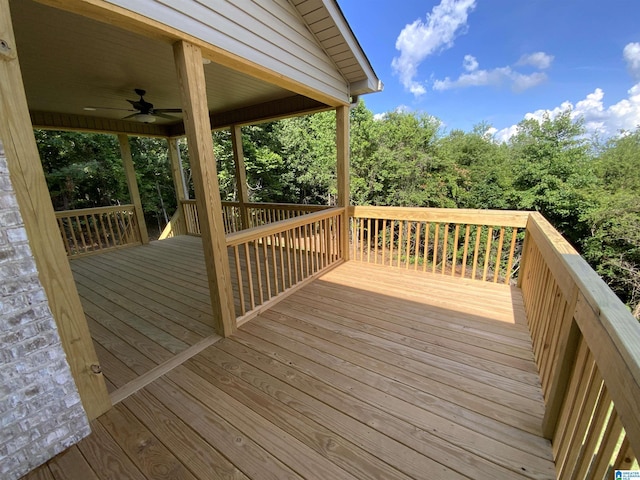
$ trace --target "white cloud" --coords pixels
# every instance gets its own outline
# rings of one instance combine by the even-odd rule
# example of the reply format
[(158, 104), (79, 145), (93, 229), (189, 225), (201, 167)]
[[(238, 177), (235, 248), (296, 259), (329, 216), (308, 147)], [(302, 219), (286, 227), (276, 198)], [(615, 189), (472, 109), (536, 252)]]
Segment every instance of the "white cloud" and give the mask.
[(392, 66), (404, 87), (417, 97), (427, 92), (424, 83), (415, 80), (419, 65), (429, 56), (437, 52), (451, 47), (456, 36), (464, 32), (469, 12), (475, 7), (476, 0), (441, 0), (440, 4), (434, 7), (428, 15), (425, 23), (420, 19), (406, 25), (399, 35), (396, 41), (396, 49), (400, 51), (400, 55), (392, 60)]
[(496, 68), (492, 70), (477, 70), (477, 64), (476, 68), (460, 75), (457, 79), (453, 80), (447, 77), (443, 80), (435, 80), (433, 84), (433, 89), (440, 91), (456, 88), (463, 88), (475, 86), (501, 86), (508, 83), (514, 91), (519, 92), (538, 85), (546, 81), (547, 75), (542, 72), (534, 72), (530, 74), (524, 74), (514, 71), (510, 66)]
[(494, 129), (493, 137), (498, 143), (506, 142), (513, 136), (517, 133), (517, 125), (513, 125), (510, 127), (508, 127), (501, 130)]
[[(408, 106), (403, 104), (399, 104), (393, 111), (395, 113), (408, 113), (412, 111), (412, 109)], [(376, 121), (380, 121), (385, 120), (388, 116), (388, 112), (384, 112), (386, 113), (382, 113), (374, 114), (374, 120)]]
[(534, 52), (536, 53), (526, 54), (521, 57), (516, 64), (520, 66), (533, 66), (533, 67), (541, 70), (548, 69), (551, 65), (555, 57), (544, 52)]
[(463, 62), (463, 66), (466, 71), (471, 72), (476, 71), (479, 66), (479, 64), (477, 60), (474, 56), (470, 55), (465, 55)]
[[(528, 119), (534, 119), (541, 121), (546, 115), (553, 119), (566, 110), (570, 109), (572, 119), (583, 118), (588, 134), (596, 133), (604, 137), (614, 135), (622, 130), (631, 131), (640, 126), (640, 82), (628, 90), (628, 97), (608, 107), (604, 106), (604, 92), (601, 88), (597, 88), (583, 99), (574, 104), (567, 101), (552, 109), (543, 109), (528, 113), (523, 118)], [(506, 141), (517, 133), (517, 125), (511, 126), (494, 132), (494, 138), (498, 141)]]
[(623, 56), (627, 64), (629, 71), (634, 78), (640, 79), (640, 43), (630, 43), (626, 45), (623, 51)]

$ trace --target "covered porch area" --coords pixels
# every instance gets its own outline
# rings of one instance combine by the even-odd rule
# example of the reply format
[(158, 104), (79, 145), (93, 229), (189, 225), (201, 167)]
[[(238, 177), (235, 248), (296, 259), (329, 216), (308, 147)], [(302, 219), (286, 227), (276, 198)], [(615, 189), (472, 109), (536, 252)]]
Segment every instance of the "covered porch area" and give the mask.
[[(550, 441), (541, 438), (544, 403), (520, 289), (510, 286), (352, 261), (336, 265), (240, 327), (232, 337), (202, 342), (197, 317), (210, 307), (200, 238), (182, 236), (145, 245), (70, 261), (88, 317), (97, 350), (116, 407), (92, 423), (93, 435), (31, 474), (28, 478), (224, 478), (555, 478)], [(190, 317), (182, 337), (168, 326), (170, 316)], [(164, 372), (157, 368), (182, 347), (182, 364)], [(98, 275), (102, 286), (100, 299), (90, 288)], [(119, 304), (111, 306), (111, 291), (116, 292)], [(239, 290), (234, 288), (237, 312), (240, 308)], [(230, 264), (235, 265), (233, 248), (229, 246)], [(127, 307), (129, 321), (124, 325), (122, 314)], [(202, 347), (196, 353), (189, 343)]]

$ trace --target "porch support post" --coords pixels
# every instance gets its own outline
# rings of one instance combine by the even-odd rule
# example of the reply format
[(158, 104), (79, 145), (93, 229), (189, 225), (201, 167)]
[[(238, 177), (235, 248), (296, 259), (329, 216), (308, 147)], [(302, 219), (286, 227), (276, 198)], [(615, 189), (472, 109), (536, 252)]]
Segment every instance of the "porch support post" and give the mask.
[(246, 203), (248, 203), (248, 193), (246, 177), (246, 171), (243, 152), (241, 126), (236, 125), (231, 126), (231, 136), (233, 148), (235, 171), (235, 176), (238, 200), (240, 205), (240, 214), (242, 229), (246, 229), (250, 228), (249, 217)]
[(167, 138), (168, 146), (168, 154), (171, 165), (171, 171), (176, 195), (177, 207), (177, 211), (180, 212), (178, 216), (182, 231), (186, 231), (186, 226), (184, 212), (183, 202), (187, 197), (187, 191), (178, 144), (178, 138)]
[(54, 317), (64, 350), (84, 408), (89, 419), (94, 419), (112, 407), (98, 361), (55, 217), (32, 127), (17, 54), (8, 0), (0, 0), (0, 38), (6, 46), (0, 49), (0, 137), (3, 143), (8, 162), (10, 176), (39, 275), (40, 281), (47, 295), (49, 306)]
[(179, 41), (174, 44), (174, 55), (181, 92), (186, 135), (189, 143), (189, 150), (206, 265), (213, 313), (212, 323), (217, 333), (223, 336), (230, 336), (236, 329), (234, 305), (228, 256), (223, 221), (210, 121), (207, 103), (205, 76), (200, 48), (186, 41)]
[(339, 207), (344, 207), (344, 212), (342, 224), (340, 230), (341, 237), (340, 242), (344, 261), (349, 260), (349, 228), (350, 220), (349, 216), (350, 196), (350, 177), (349, 170), (350, 148), (350, 133), (349, 106), (341, 106), (336, 108), (336, 140), (337, 162), (336, 174), (337, 176), (337, 203)]
[(149, 240), (137, 182), (128, 136), (125, 134), (119, 134), (118, 139), (120, 147), (121, 157), (123, 163), (130, 199), (134, 206), (140, 238), (142, 244), (148, 244)]

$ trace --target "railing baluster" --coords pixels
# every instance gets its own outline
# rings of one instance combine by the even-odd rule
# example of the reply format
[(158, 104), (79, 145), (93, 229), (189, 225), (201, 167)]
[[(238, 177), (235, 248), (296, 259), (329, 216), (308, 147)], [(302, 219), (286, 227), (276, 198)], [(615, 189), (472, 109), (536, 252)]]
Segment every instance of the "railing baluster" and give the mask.
[(77, 239), (76, 236), (76, 232), (75, 234), (76, 226), (73, 217), (69, 217), (69, 222), (72, 239), (72, 240), (76, 254), (79, 254), (80, 252)]
[(414, 251), (414, 270), (416, 270), (417, 272), (420, 257), (419, 253), (420, 251), (420, 247), (421, 235), (422, 223), (417, 221), (416, 226), (416, 233)]
[(271, 290), (271, 281), (270, 274), (268, 253), (267, 249), (266, 238), (262, 237), (260, 241), (262, 245), (263, 263), (263, 267), (265, 274), (265, 280), (267, 291), (267, 298), (271, 298), (272, 295)]
[(619, 443), (619, 440), (623, 433), (623, 428), (617, 413), (615, 409), (612, 409), (611, 414), (609, 418), (601, 440), (601, 447), (593, 462), (589, 478), (596, 479), (612, 478), (613, 473), (612, 462), (614, 459), (615, 450)]
[(399, 230), (398, 238), (397, 253), (398, 258), (397, 262), (397, 266), (400, 267), (401, 266), (402, 252), (403, 235), (404, 231), (404, 220), (403, 222), (402, 220), (398, 222)]
[(519, 229), (514, 227), (512, 231), (512, 236), (509, 256), (507, 264), (507, 267), (505, 275), (505, 284), (509, 284), (512, 274), (512, 270), (514, 257), (516, 246), (518, 230)]
[(244, 254), (247, 273), (247, 283), (248, 287), (250, 304), (252, 311), (256, 306), (255, 301), (255, 297), (253, 279), (253, 272), (251, 266), (252, 265), (249, 247), (249, 242), (244, 243)]
[(457, 266), (457, 259), (459, 244), (459, 231), (460, 225), (456, 223), (455, 229), (453, 245), (453, 254), (451, 272), (451, 276), (454, 277), (455, 275), (456, 270)]
[(282, 286), (283, 291), (287, 289), (286, 278), (285, 270), (286, 270), (284, 251), (283, 241), (283, 237), (284, 233), (282, 232), (278, 234), (278, 246), (280, 261), (280, 266), (281, 266), (280, 270)]
[(475, 246), (473, 250), (473, 268), (471, 271), (471, 276), (475, 281), (476, 275), (476, 270), (478, 267), (478, 253), (480, 250), (480, 240), (482, 236), (482, 226), (479, 224), (476, 228), (476, 242)]
[(382, 244), (381, 259), (381, 263), (382, 265), (386, 265), (385, 261), (386, 243), (386, 238), (387, 220), (383, 218), (382, 231)]
[(502, 258), (502, 253), (504, 241), (505, 233), (505, 228), (501, 227), (495, 263), (494, 275), (493, 282), (497, 284), (501, 268)]
[(422, 271), (425, 272), (427, 271), (428, 261), (428, 248), (429, 244), (430, 232), (431, 227), (430, 222), (425, 222), (425, 234), (424, 238), (423, 257), (423, 266)]
[(444, 230), (443, 246), (442, 261), (442, 265), (441, 274), (443, 275), (445, 274), (448, 250), (448, 241), (449, 229), (449, 225), (448, 223), (444, 225), (445, 231)]
[(240, 308), (241, 315), (245, 315), (246, 311), (244, 299), (244, 285), (242, 277), (242, 269), (240, 261), (238, 245), (233, 247), (234, 253), (236, 273), (236, 276), (238, 284), (238, 292), (239, 296)]
[(393, 267), (393, 258), (395, 239), (395, 227), (396, 221), (394, 220), (390, 220), (390, 233), (389, 238), (390, 242), (390, 246), (389, 251), (390, 249), (389, 258), (389, 265)]
[(461, 278), (465, 277), (468, 259), (468, 250), (470, 238), (471, 225), (467, 224), (465, 230), (465, 237), (463, 251)]
[(432, 269), (432, 273), (436, 272), (438, 258), (438, 254), (439, 238), (440, 223), (436, 223), (435, 226), (434, 237), (433, 252), (432, 261), (433, 259)]
[(491, 249), (493, 233), (493, 227), (489, 227), (488, 232), (485, 253), (484, 265), (482, 279), (484, 281), (486, 281), (489, 264), (490, 259), (491, 255)]
[(405, 267), (408, 271), (410, 265), (411, 253), (411, 249), (412, 227), (412, 222), (408, 221), (407, 222), (407, 230), (406, 251), (406, 258)]
[(279, 292), (279, 286), (278, 271), (276, 254), (275, 243), (275, 234), (266, 238), (265, 240), (269, 239), (268, 240), (270, 244), (271, 258), (272, 267), (274, 284), (274, 290), (276, 296)]
[(379, 227), (379, 223), (378, 219), (375, 219), (374, 224), (374, 264), (378, 264), (378, 243)]
[(360, 219), (359, 225), (359, 229), (360, 249), (360, 261), (364, 261), (363, 249), (364, 247), (364, 219)]
[(299, 259), (298, 250), (297, 229), (293, 229), (289, 230), (290, 233), (291, 243), (289, 248), (292, 250), (293, 260), (294, 276), (296, 285), (299, 281), (300, 275), (299, 277), (298, 260)]
[(257, 284), (260, 302), (260, 304), (264, 303), (264, 295), (262, 277), (262, 271), (258, 245), (259, 239), (253, 240), (255, 261), (256, 268)]

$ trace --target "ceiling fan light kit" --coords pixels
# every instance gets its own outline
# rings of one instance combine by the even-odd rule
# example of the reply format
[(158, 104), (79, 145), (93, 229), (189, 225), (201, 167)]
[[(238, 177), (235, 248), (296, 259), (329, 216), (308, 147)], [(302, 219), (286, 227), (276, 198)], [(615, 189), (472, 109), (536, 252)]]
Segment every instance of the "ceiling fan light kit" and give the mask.
[(150, 114), (141, 113), (134, 115), (133, 119), (139, 122), (146, 123), (152, 123), (156, 121), (156, 117)]

